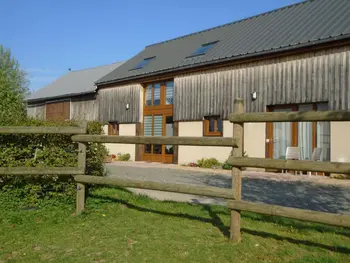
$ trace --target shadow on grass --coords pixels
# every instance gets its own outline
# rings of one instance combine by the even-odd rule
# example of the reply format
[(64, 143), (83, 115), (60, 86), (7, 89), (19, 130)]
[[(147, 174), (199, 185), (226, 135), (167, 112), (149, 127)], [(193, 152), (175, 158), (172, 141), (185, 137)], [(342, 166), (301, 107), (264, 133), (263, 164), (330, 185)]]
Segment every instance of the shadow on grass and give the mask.
[[(224, 224), (216, 212), (208, 205), (201, 205), (209, 214), (210, 218), (206, 218), (182, 213), (172, 213), (161, 211), (156, 210), (143, 207), (137, 206), (126, 201), (108, 196), (104, 196), (97, 194), (90, 194), (90, 197), (116, 203), (122, 204), (130, 209), (134, 209), (138, 211), (145, 212), (149, 212), (157, 214), (162, 215), (173, 217), (178, 217), (207, 223), (211, 223), (214, 227), (218, 228), (225, 237), (229, 238), (230, 234), (229, 227)], [(276, 234), (253, 230), (252, 229), (242, 228), (241, 231), (245, 233), (266, 238), (272, 238), (276, 240), (282, 241), (286, 241), (293, 244), (299, 244), (316, 247), (328, 250), (334, 252), (350, 254), (350, 249), (345, 247), (337, 246), (331, 246), (310, 241), (304, 240), (299, 240), (288, 237), (284, 237)], [(251, 219), (265, 221), (258, 218), (252, 216)], [(268, 222), (276, 222), (276, 220), (269, 220), (271, 221), (265, 220)], [(308, 227), (308, 229), (313, 229), (312, 227)], [(261, 218), (269, 218), (264, 216)], [(300, 224), (295, 228), (299, 228)], [(320, 226), (318, 230), (320, 231)]]

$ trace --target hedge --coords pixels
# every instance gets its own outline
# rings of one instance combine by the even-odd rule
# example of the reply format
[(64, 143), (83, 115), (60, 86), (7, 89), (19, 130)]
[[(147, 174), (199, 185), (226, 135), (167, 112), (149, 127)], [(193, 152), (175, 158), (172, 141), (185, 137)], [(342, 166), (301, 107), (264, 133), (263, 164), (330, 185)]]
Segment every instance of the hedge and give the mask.
[[(7, 135), (0, 135), (0, 167), (13, 167), (17, 166), (36, 167), (62, 167), (66, 166), (71, 167), (77, 166), (77, 151), (78, 147), (76, 143), (72, 143), (71, 139), (71, 135), (47, 134), (31, 134), (25, 135), (9, 134)], [(38, 203), (41, 199), (45, 199), (57, 196), (69, 199), (75, 194), (75, 185), (73, 177), (43, 176), (34, 175), (28, 176), (18, 176), (9, 175), (0, 177), (0, 190), (2, 193), (10, 193), (23, 200), (28, 203)], [(87, 161), (86, 174), (98, 176), (104, 176), (103, 158), (108, 154), (104, 144), (88, 143), (87, 152)], [(20, 122), (14, 122), (14, 126), (78, 126), (77, 122), (61, 122), (43, 121), (30, 119)], [(103, 134), (102, 124), (98, 122), (88, 122), (88, 134)]]

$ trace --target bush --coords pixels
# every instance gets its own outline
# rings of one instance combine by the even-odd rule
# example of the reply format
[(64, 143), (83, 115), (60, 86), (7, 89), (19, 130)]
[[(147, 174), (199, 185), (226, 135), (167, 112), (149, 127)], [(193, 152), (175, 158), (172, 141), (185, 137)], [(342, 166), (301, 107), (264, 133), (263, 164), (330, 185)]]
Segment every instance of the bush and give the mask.
[(123, 153), (118, 153), (118, 160), (121, 161), (129, 161), (131, 157), (132, 156), (128, 153), (122, 154)]
[[(227, 162), (226, 160), (222, 167), (222, 169), (227, 170), (232, 170), (233, 166), (232, 165), (228, 163), (228, 159)], [(248, 157), (247, 153), (246, 152), (245, 150), (243, 153), (243, 157)], [(245, 170), (245, 168), (242, 168), (242, 170)], [(230, 157), (232, 154), (231, 152)]]
[[(9, 134), (7, 135), (0, 135), (0, 167), (14, 167), (18, 166), (31, 167), (72, 167), (77, 166), (77, 144), (72, 143), (71, 139), (71, 135), (47, 134), (31, 134), (27, 135)], [(38, 203), (41, 199), (47, 199), (53, 197), (63, 197), (68, 199), (75, 194), (75, 184), (72, 177), (44, 176), (30, 175), (32, 176), (15, 176), (11, 175), (0, 177), (0, 190), (4, 192), (12, 193), (27, 203), (34, 204)], [(100, 176), (104, 175), (103, 157), (108, 153), (104, 145), (93, 143), (88, 143), (87, 152), (86, 173), (91, 175)], [(71, 122), (61, 122), (43, 121), (31, 119), (14, 124), (18, 126), (77, 126), (77, 123)], [(88, 134), (102, 134), (102, 125), (97, 122), (90, 122), (88, 125)]]
[(198, 159), (197, 163), (199, 167), (204, 168), (217, 168), (221, 167), (222, 164), (216, 159), (214, 158), (205, 159), (207, 158), (203, 158), (199, 160)]

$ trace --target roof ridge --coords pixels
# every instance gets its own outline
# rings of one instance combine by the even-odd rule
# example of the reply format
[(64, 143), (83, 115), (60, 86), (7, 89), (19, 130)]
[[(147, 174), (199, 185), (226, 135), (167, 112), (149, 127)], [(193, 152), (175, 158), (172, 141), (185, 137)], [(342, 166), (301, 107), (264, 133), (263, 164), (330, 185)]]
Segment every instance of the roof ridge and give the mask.
[(76, 70), (72, 70), (69, 72), (67, 73), (73, 72), (77, 72), (87, 70), (94, 69), (107, 66), (111, 66), (115, 64), (122, 63), (126, 62), (124, 61), (119, 61), (111, 63), (98, 66), (96, 66), (88, 68), (80, 69)]
[(262, 13), (248, 17), (231, 22), (217, 26), (210, 28), (202, 30), (171, 39), (152, 44), (146, 46), (146, 48), (169, 42), (194, 35), (209, 31), (223, 27), (235, 24), (240, 23), (244, 21), (252, 19), (269, 14), (275, 12), (281, 11), (282, 10), (311, 2), (315, 1), (317, 0), (303, 0), (300, 2), (296, 3), (285, 6), (278, 8)]

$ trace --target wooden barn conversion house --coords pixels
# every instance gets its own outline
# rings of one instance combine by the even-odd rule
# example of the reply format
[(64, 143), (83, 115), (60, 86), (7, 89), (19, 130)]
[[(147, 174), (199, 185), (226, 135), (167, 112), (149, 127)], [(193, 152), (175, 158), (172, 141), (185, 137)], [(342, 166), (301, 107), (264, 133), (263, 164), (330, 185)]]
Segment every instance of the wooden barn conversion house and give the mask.
[[(350, 0), (310, 0), (238, 21), (147, 46), (144, 50), (121, 65), (114, 65), (115, 69), (95, 79), (96, 89), (88, 88), (89, 95), (71, 97), (69, 92), (75, 90), (75, 81), (61, 82), (56, 91), (66, 98), (70, 98), (70, 118), (84, 118), (90, 120), (98, 120), (106, 123), (106, 132), (111, 135), (184, 136), (218, 136), (231, 137), (233, 132), (232, 124), (227, 120), (229, 113), (233, 112), (233, 102), (236, 97), (244, 98), (246, 112), (283, 111), (298, 111), (349, 110), (350, 106)], [(304, 122), (300, 123), (254, 123), (245, 125), (244, 148), (249, 157), (286, 158), (287, 147), (299, 147), (302, 160), (311, 159), (314, 149), (320, 149), (322, 161), (341, 161), (350, 160), (349, 140), (347, 139), (350, 123)], [(201, 158), (215, 157), (220, 161), (225, 161), (230, 153), (231, 148), (160, 145), (116, 145), (109, 145), (111, 153), (126, 152), (130, 153), (133, 160), (139, 160), (180, 164), (194, 162)], [(59, 104), (46, 100), (43, 96), (45, 90), (51, 90), (49, 86), (33, 94), (29, 101), (29, 112), (32, 116), (44, 111), (39, 116), (48, 118), (63, 110)]]

